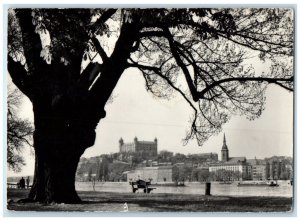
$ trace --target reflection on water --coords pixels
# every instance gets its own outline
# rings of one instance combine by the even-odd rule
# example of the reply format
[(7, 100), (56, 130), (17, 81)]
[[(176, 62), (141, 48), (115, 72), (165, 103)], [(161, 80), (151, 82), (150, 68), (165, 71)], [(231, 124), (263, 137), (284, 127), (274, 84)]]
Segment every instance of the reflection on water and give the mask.
[[(211, 183), (211, 194), (214, 195), (239, 196), (272, 196), (293, 197), (293, 188), (288, 181), (278, 181), (279, 187), (259, 186), (243, 186), (241, 187), (237, 186), (237, 183), (227, 184)], [(170, 186), (152, 186), (156, 188), (152, 193), (166, 193), (195, 194), (199, 194), (204, 195), (205, 191), (205, 184), (198, 183), (194, 182), (185, 182), (186, 186), (182, 187)], [(128, 193), (132, 192), (131, 187), (128, 182), (104, 182), (106, 183), (99, 182), (95, 182), (95, 191), (106, 192), (128, 192)], [(76, 182), (76, 190), (81, 191), (93, 191), (93, 186), (92, 182)], [(143, 190), (138, 190), (141, 192)]]

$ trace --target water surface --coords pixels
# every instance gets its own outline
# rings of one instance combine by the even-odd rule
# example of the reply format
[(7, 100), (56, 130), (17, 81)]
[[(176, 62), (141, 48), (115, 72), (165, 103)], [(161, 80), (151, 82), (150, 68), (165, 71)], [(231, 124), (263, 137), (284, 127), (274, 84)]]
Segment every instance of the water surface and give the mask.
[[(278, 181), (279, 187), (259, 186), (237, 186), (237, 183), (229, 184), (221, 184), (214, 182), (211, 183), (211, 195), (230, 196), (268, 196), (293, 197), (293, 186), (290, 185), (288, 181)], [(205, 184), (196, 182), (186, 182), (184, 187), (168, 186), (157, 186), (153, 185), (156, 189), (152, 192), (155, 193), (194, 194), (199, 194), (203, 195), (205, 192)], [(128, 182), (96, 182), (94, 187), (95, 191), (104, 192), (117, 192), (121, 193), (128, 192), (128, 193), (132, 192), (131, 187)], [(81, 191), (93, 191), (93, 182), (75, 182), (76, 190)], [(140, 189), (139, 192), (143, 192)]]

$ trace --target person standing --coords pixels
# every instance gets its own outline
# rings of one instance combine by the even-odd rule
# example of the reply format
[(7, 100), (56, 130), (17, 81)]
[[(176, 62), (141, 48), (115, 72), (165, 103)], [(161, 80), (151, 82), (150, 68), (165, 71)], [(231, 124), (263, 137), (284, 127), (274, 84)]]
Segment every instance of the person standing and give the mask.
[(30, 179), (29, 175), (26, 180), (27, 188), (28, 189), (29, 189)]
[(22, 177), (19, 183), (20, 183), (20, 187), (21, 189), (25, 189), (25, 179)]

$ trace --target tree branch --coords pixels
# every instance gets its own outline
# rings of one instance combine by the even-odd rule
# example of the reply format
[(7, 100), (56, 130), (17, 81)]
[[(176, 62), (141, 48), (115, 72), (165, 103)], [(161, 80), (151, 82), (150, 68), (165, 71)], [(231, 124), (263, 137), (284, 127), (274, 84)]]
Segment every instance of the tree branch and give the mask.
[(213, 88), (222, 84), (223, 83), (235, 81), (243, 82), (250, 81), (255, 81), (260, 82), (264, 81), (269, 83), (273, 83), (278, 85), (290, 91), (292, 91), (294, 90), (285, 86), (278, 82), (293, 82), (294, 77), (286, 78), (276, 78), (258, 77), (234, 77), (232, 78), (228, 78), (217, 81), (215, 81), (200, 92), (197, 92), (198, 94), (197, 98), (199, 99), (204, 97), (204, 94), (211, 90)]
[(100, 18), (95, 21), (97, 22), (94, 22), (91, 28), (92, 33), (95, 33), (99, 27), (100, 27), (117, 11), (117, 9), (109, 9), (103, 13)]
[[(226, 35), (219, 32), (218, 35), (219, 36), (230, 41), (232, 41), (232, 42), (245, 47), (247, 48), (251, 48), (249, 49), (257, 51), (261, 51), (271, 54), (275, 53), (274, 52), (260, 48), (258, 48), (254, 46), (250, 42), (248, 43), (243, 43), (237, 40), (235, 40), (231, 37)], [(283, 52), (277, 52), (274, 54), (278, 54), (285, 55), (287, 54)], [(245, 39), (246, 41), (246, 38)]]
[(166, 36), (165, 32), (161, 31), (144, 31), (143, 33), (142, 31), (139, 35), (140, 38), (149, 37), (166, 37)]
[(18, 18), (22, 34), (22, 38), (24, 53), (24, 55), (26, 59), (26, 63), (28, 67), (29, 72), (34, 72), (38, 65), (42, 65), (47, 63), (41, 58), (40, 53), (42, 49), (41, 39), (40, 38), (39, 34), (35, 32), (35, 28), (32, 22), (31, 9), (16, 9), (16, 15)]
[(193, 81), (186, 66), (181, 59), (174, 42), (174, 40), (168, 28), (164, 28), (164, 32), (166, 33), (167, 40), (168, 39), (171, 51), (178, 65), (182, 70), (183, 72), (189, 88), (194, 101), (197, 101), (197, 92), (196, 88), (193, 83)]
[(108, 60), (108, 57), (106, 53), (100, 43), (96, 37), (92, 37), (91, 40), (97, 51), (100, 55), (104, 63), (105, 62)]
[(29, 77), (27, 74), (27, 72), (24, 67), (20, 62), (18, 62), (14, 61), (8, 54), (7, 58), (8, 60), (8, 71), (11, 77), (13, 82), (20, 90), (23, 93), (31, 99), (33, 98), (33, 90), (32, 79), (28, 79)]
[(158, 67), (153, 67), (139, 64), (135, 62), (134, 64), (130, 64), (131, 67), (135, 67), (141, 70), (142, 69), (144, 69), (152, 71), (156, 74), (162, 78), (175, 90), (182, 95), (182, 96), (192, 108), (195, 112), (195, 115), (197, 115), (197, 110), (191, 102), (184, 93), (183, 91), (182, 91), (177, 87), (173, 84), (173, 82), (161, 73)]

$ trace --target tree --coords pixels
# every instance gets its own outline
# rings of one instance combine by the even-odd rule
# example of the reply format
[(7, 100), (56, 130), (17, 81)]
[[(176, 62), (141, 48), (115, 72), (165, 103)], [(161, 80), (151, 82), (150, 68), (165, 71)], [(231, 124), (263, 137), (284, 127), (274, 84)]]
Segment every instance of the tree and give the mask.
[(168, 150), (164, 150), (160, 151), (157, 157), (158, 161), (163, 162), (167, 162), (171, 161), (171, 160), (173, 156), (173, 152), (167, 151)]
[(180, 178), (179, 175), (180, 175), (180, 171), (178, 166), (173, 166), (172, 171), (172, 181), (173, 181), (177, 184)]
[(20, 118), (17, 113), (20, 108), (21, 100), (21, 94), (19, 90), (15, 89), (9, 88), (9, 92), (7, 100), (8, 109), (7, 116), (7, 162), (9, 169), (17, 172), (20, 171), (22, 166), (25, 165), (24, 158), (22, 155), (22, 152), (26, 144), (32, 148), (32, 140), (33, 128), (31, 122), (25, 119), (25, 120)]
[(208, 181), (210, 173), (209, 175), (209, 173), (208, 169), (204, 169), (194, 168), (191, 173), (191, 180), (194, 181), (198, 181), (202, 182), (204, 181)]
[(185, 155), (180, 153), (176, 153), (173, 158), (172, 162), (173, 164), (183, 162), (185, 162), (186, 158), (186, 156)]
[(98, 180), (102, 181), (106, 181), (108, 177), (109, 169), (108, 170), (109, 163), (107, 159), (103, 158), (102, 162), (100, 164), (98, 171)]
[(118, 182), (122, 180), (123, 172), (128, 171), (130, 168), (129, 164), (121, 162), (117, 162), (109, 164), (108, 171), (109, 171), (108, 176), (108, 180), (111, 181), (116, 181)]
[[(35, 130), (34, 134), (35, 164), (35, 176), (29, 199), (46, 202), (66, 202), (71, 203), (80, 201), (74, 186), (76, 168), (80, 157), (85, 149), (93, 145), (95, 140), (95, 128), (105, 115), (105, 106), (124, 70), (131, 68), (138, 68), (144, 77), (147, 90), (155, 96), (169, 100), (175, 92), (180, 94), (192, 109), (191, 127), (183, 141), (196, 139), (200, 145), (212, 135), (221, 131), (222, 125), (227, 122), (232, 114), (244, 114), (250, 119), (258, 117), (263, 109), (265, 88), (267, 84), (275, 84), (290, 91), (293, 91), (292, 57), (293, 51), (293, 12), (289, 9), (218, 9), (195, 9), (10, 9), (8, 31), (8, 71), (17, 87), (30, 99), (33, 105)], [(269, 71), (257, 72), (251, 64), (252, 56), (257, 56), (269, 66)], [(185, 80), (186, 85), (177, 82), (178, 78)]]
[(90, 167), (88, 173), (88, 180), (89, 182), (92, 181), (92, 177), (93, 171), (92, 167)]
[(172, 180), (177, 183), (179, 182), (190, 181), (192, 173), (192, 168), (184, 165), (180, 166), (175, 165), (172, 170)]

